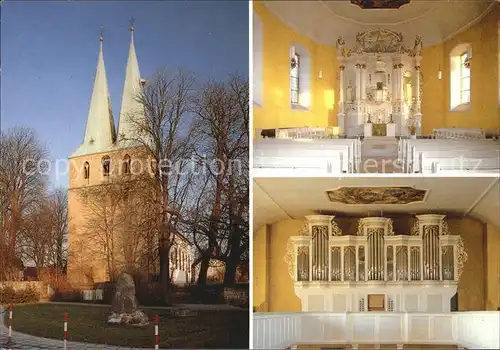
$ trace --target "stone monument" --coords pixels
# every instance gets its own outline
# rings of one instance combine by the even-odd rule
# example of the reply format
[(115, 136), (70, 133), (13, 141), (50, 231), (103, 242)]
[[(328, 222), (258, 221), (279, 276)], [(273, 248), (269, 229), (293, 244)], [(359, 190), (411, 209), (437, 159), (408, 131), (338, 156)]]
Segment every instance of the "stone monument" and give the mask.
[(112, 312), (108, 319), (108, 323), (117, 324), (124, 324), (141, 327), (149, 324), (148, 316), (142, 311), (138, 310), (138, 302), (136, 297), (135, 284), (132, 276), (127, 273), (122, 273), (118, 278), (116, 282), (112, 303)]

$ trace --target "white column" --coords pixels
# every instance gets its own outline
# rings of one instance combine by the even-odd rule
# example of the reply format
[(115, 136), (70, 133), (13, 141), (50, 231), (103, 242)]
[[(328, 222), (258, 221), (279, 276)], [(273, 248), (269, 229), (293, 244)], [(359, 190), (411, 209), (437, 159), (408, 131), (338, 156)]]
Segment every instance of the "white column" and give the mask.
[[(338, 125), (341, 131), (340, 132), (344, 134), (347, 134), (348, 121), (346, 120), (345, 115), (345, 98), (344, 73), (345, 67), (342, 62), (339, 67), (339, 81), (340, 79), (339, 88), (340, 86), (339, 93), (339, 112), (337, 116)], [(340, 63), (342, 58), (338, 58)]]
[(420, 66), (421, 56), (415, 56), (414, 62), (415, 64), (415, 68), (414, 66), (415, 71), (414, 78), (414, 86), (415, 90), (413, 96), (415, 96), (415, 112), (417, 113), (421, 113), (420, 92), (420, 83), (421, 85), (420, 78)]
[(339, 91), (339, 108), (341, 113), (345, 112), (344, 111), (344, 104), (345, 100), (344, 93), (344, 71), (345, 67), (344, 65), (340, 65), (339, 68), (339, 81), (340, 79), (339, 86), (340, 90)]
[(356, 69), (356, 100), (358, 103), (360, 99), (361, 101), (361, 86), (362, 82), (361, 71), (361, 63), (360, 65), (359, 63), (355, 65)]
[(361, 64), (361, 80), (360, 84), (361, 92), (361, 98), (362, 100), (366, 100), (366, 84), (367, 80), (366, 71), (366, 64)]

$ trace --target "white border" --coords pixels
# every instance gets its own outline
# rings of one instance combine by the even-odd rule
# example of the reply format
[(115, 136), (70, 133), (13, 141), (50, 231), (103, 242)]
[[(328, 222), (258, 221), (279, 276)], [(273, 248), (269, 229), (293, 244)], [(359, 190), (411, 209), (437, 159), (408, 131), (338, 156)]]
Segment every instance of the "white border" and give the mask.
[(253, 100), (253, 0), (249, 0), (249, 12), (248, 16), (249, 20), (248, 51), (249, 55), (249, 123), (249, 138), (248, 136), (249, 144), (249, 205), (248, 209), (249, 211), (249, 232), (248, 230), (249, 238), (249, 349), (253, 349), (253, 235), (253, 178), (252, 174), (253, 168), (253, 111), (254, 107)]

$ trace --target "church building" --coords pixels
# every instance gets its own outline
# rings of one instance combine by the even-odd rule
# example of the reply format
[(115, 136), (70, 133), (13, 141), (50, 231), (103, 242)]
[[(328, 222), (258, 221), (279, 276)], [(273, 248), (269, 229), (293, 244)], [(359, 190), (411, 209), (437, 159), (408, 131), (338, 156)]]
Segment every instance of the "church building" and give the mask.
[[(142, 173), (150, 166), (144, 144), (136, 141), (147, 136), (140, 134), (136, 125), (140, 118), (144, 118), (144, 111), (138, 97), (146, 81), (141, 78), (134, 43), (134, 26), (130, 26), (130, 43), (117, 133), (112, 111), (103, 53), (104, 38), (101, 34), (98, 59), (83, 142), (69, 158), (70, 168), (68, 199), (69, 230), (68, 237), (68, 281), (76, 288), (92, 288), (95, 283), (109, 281), (111, 277), (110, 265), (116, 274), (133, 264), (134, 271), (141, 271), (145, 278), (152, 279), (159, 274), (158, 259), (151, 261), (151, 257), (157, 248), (158, 238), (154, 237), (147, 242), (144, 237), (131, 237), (126, 233), (128, 224), (119, 211), (124, 209), (123, 203), (127, 203), (137, 215), (141, 216), (139, 207), (134, 208), (125, 194), (115, 193), (117, 189), (111, 190), (116, 183), (125, 183), (138, 172)], [(170, 253), (170, 264), (172, 281), (183, 284), (191, 281), (191, 265), (194, 260), (192, 244), (180, 234), (176, 234)]]

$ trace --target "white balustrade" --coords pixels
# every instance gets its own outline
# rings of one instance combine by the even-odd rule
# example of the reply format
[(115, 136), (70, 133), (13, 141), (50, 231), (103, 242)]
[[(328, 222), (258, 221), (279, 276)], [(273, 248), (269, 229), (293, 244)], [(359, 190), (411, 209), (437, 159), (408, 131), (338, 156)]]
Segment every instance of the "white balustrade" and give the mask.
[(463, 347), (479, 349), (500, 349), (500, 312), (484, 312), (422, 313), (395, 313), (381, 312), (359, 313), (254, 313), (253, 320), (253, 349), (283, 349), (297, 345), (304, 344), (402, 344), (456, 345)]

